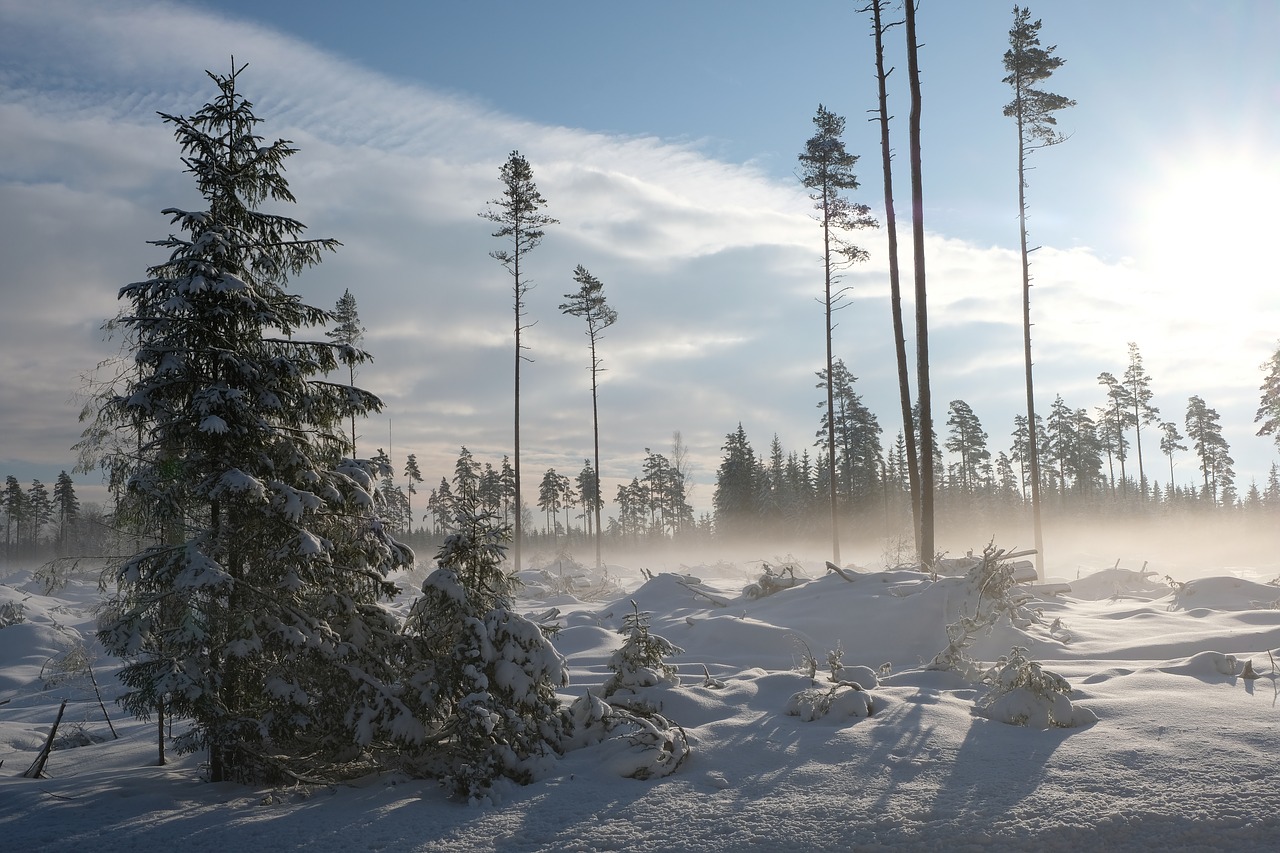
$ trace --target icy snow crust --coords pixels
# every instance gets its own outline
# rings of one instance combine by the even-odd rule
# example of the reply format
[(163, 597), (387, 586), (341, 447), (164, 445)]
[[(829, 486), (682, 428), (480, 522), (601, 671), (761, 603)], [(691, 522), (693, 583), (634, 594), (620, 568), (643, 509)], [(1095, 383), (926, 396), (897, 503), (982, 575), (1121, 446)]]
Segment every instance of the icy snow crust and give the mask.
[[(1011, 726), (974, 713), (987, 689), (952, 672), (924, 668), (947, 643), (945, 624), (970, 604), (962, 579), (904, 571), (851, 573), (852, 583), (815, 565), (797, 586), (755, 600), (742, 595), (753, 567), (702, 567), (646, 579), (622, 566), (575, 583), (577, 589), (611, 593), (607, 601), (576, 599), (571, 582), (527, 585), (521, 609), (562, 626), (554, 645), (567, 659), (572, 684), (560, 693), (566, 704), (607, 682), (623, 619), (635, 606), (650, 613), (650, 629), (685, 651), (673, 658), (682, 684), (641, 688), (636, 692), (684, 729), (694, 752), (674, 775), (646, 782), (622, 777), (640, 757), (617, 738), (572, 751), (529, 787), (501, 786), (494, 807), (468, 807), (446, 798), (436, 783), (382, 775), (351, 786), (273, 789), (201, 782), (198, 754), (155, 767), (154, 724), (129, 720), (113, 705), (115, 663), (92, 642), (98, 590), (85, 578), (50, 597), (24, 572), (0, 580), (0, 603), (21, 602), (26, 621), (0, 629), (0, 833), (6, 849), (91, 851), (204, 850), (669, 851), (1095, 849), (1274, 850), (1280, 838), (1279, 695), (1271, 656), (1280, 657), (1280, 590), (1265, 577), (1211, 576), (1171, 586), (1149, 573), (1110, 569), (1069, 582), (1070, 592), (1043, 595), (1027, 605), (1042, 618), (1018, 629), (1007, 618), (970, 648), (987, 665), (1014, 646), (1068, 680), (1087, 722), (1074, 728)], [(113, 741), (86, 676), (51, 678), (50, 661), (85, 641), (120, 739)], [(37, 754), (62, 698), (71, 699), (44, 780), (21, 778)], [(838, 642), (844, 651), (838, 688), (823, 662)], [(816, 683), (800, 665), (806, 647), (818, 662)], [(833, 700), (814, 714), (819, 693)], [(1246, 660), (1259, 678), (1242, 677)]]

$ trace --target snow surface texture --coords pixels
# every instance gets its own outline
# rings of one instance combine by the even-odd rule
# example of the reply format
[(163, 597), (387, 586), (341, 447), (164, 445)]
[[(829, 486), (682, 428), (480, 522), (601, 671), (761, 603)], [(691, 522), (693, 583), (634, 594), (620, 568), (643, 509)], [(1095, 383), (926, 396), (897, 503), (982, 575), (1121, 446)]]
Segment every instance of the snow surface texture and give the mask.
[[(76, 580), (50, 598), (27, 572), (0, 579), (0, 603), (21, 602), (21, 621), (0, 629), (0, 831), (4, 849), (29, 851), (248, 850), (553, 851), (1006, 850), (1273, 850), (1280, 846), (1279, 687), (1271, 656), (1280, 657), (1280, 589), (1259, 572), (1207, 577), (1169, 586), (1152, 574), (1111, 569), (1067, 582), (1073, 591), (1055, 596), (1049, 584), (1028, 606), (1042, 618), (1016, 629), (1007, 618), (969, 648), (973, 658), (989, 665), (1015, 647), (1068, 681), (1081, 724), (1069, 728), (1008, 725), (979, 714), (988, 687), (926, 666), (947, 643), (946, 625), (967, 605), (961, 577), (932, 580), (915, 572), (851, 572), (843, 579), (815, 564), (795, 587), (752, 599), (741, 592), (760, 572), (721, 565), (646, 578), (621, 566), (579, 587), (622, 592), (606, 601), (585, 601), (545, 584), (520, 607), (562, 626), (554, 644), (567, 658), (572, 684), (560, 693), (566, 705), (605, 683), (626, 614), (650, 611), (651, 630), (685, 651), (671, 658), (681, 682), (637, 689), (665, 716), (683, 728), (693, 752), (674, 774), (645, 781), (625, 777), (645, 757), (614, 738), (571, 751), (543, 778), (526, 787), (501, 786), (496, 806), (469, 807), (450, 800), (434, 782), (382, 775), (351, 786), (271, 789), (204, 783), (196, 754), (155, 767), (155, 725), (127, 720), (113, 704), (115, 664), (92, 641), (98, 593), (91, 579)], [(120, 739), (113, 741), (87, 676), (62, 663), (79, 643), (86, 645)], [(38, 753), (63, 697), (71, 699), (44, 779), (21, 778)], [(839, 647), (839, 686), (823, 662)], [(813, 681), (802, 659), (806, 650), (819, 664)], [(1247, 660), (1258, 678), (1242, 677)]]

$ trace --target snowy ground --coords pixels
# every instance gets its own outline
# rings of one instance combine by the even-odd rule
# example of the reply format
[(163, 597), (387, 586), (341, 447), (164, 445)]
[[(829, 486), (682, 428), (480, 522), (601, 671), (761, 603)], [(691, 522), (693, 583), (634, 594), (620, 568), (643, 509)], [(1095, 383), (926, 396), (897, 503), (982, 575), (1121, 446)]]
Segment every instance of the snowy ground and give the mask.
[[(567, 754), (551, 775), (525, 788), (501, 788), (496, 806), (461, 806), (432, 783), (389, 777), (366, 779), (364, 784), (313, 789), (254, 789), (202, 782), (197, 755), (154, 767), (154, 727), (125, 719), (114, 703), (113, 662), (89, 641), (98, 681), (121, 739), (114, 741), (84, 675), (51, 673), (50, 662), (92, 634), (94, 601), (99, 597), (91, 581), (77, 581), (52, 597), (19, 572), (0, 584), (0, 602), (22, 602), (25, 621), (0, 629), (0, 836), (5, 850), (200, 851), (1274, 850), (1280, 844), (1280, 683), (1269, 653), (1280, 659), (1280, 589), (1271, 570), (1205, 570), (1176, 590), (1155, 575), (1115, 568), (1067, 579), (1072, 592), (1054, 596), (1044, 587), (1031, 606), (1044, 615), (1021, 629), (1005, 620), (971, 649), (987, 663), (1016, 646), (1068, 679), (1074, 706), (1096, 715), (1098, 722), (1073, 728), (1026, 729), (974, 715), (975, 702), (986, 690), (952, 673), (922, 667), (947, 645), (945, 625), (972, 603), (960, 579), (860, 570), (851, 582), (804, 563), (803, 584), (754, 601), (741, 590), (758, 574), (759, 565), (692, 566), (699, 583), (669, 572), (646, 580), (639, 571), (611, 566), (608, 577), (586, 574), (573, 586), (555, 570), (542, 586), (527, 586), (526, 613), (559, 608), (557, 646), (569, 658), (573, 685), (564, 692), (566, 702), (608, 678), (608, 656), (622, 642), (617, 630), (632, 601), (651, 613), (653, 629), (685, 650), (677, 659), (682, 685), (652, 691), (663, 713), (684, 727), (694, 751), (677, 773), (654, 782), (621, 777), (628, 761), (642, 760), (615, 741)], [(892, 673), (866, 685), (875, 713), (864, 718), (832, 714), (807, 722), (784, 713), (792, 696), (812, 685), (797, 667), (805, 644), (821, 662), (838, 642), (846, 663)], [(48, 760), (46, 779), (24, 779), (63, 698), (70, 698), (62, 731), (69, 735)], [(1241, 675), (1246, 660), (1261, 677)]]

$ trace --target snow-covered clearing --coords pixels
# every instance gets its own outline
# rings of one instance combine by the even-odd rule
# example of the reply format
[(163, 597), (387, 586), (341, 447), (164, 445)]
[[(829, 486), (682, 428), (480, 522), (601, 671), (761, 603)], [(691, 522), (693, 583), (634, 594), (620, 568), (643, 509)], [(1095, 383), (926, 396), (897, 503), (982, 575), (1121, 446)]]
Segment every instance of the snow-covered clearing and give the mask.
[[(647, 758), (616, 739), (568, 753), (550, 775), (527, 787), (501, 786), (494, 806), (468, 806), (449, 800), (433, 782), (383, 776), (335, 787), (263, 789), (203, 782), (197, 754), (155, 767), (155, 726), (126, 719), (113, 703), (115, 665), (92, 641), (97, 590), (82, 578), (49, 598), (25, 571), (3, 579), (0, 603), (21, 602), (24, 621), (0, 629), (0, 837), (6, 850), (138, 851), (163, 850), (631, 851), (1104, 849), (1271, 850), (1280, 844), (1279, 689), (1272, 656), (1280, 657), (1280, 590), (1263, 571), (1211, 570), (1175, 589), (1154, 575), (1114, 568), (1066, 580), (1072, 592), (1056, 596), (1045, 586), (1026, 607), (1041, 618), (1016, 628), (1006, 616), (969, 651), (987, 665), (1016, 646), (1071, 683), (1070, 702), (1099, 720), (1079, 727), (1037, 729), (996, 722), (973, 712), (987, 689), (956, 674), (924, 668), (949, 643), (945, 626), (973, 604), (961, 578), (860, 570), (850, 582), (814, 563), (802, 564), (797, 586), (755, 600), (741, 594), (760, 566), (720, 564), (643, 577), (639, 570), (611, 566), (606, 577), (585, 571), (576, 588), (606, 593), (607, 600), (581, 601), (559, 572), (525, 587), (524, 613), (558, 610), (556, 646), (568, 659), (573, 684), (561, 693), (566, 702), (605, 682), (631, 601), (651, 614), (651, 630), (685, 650), (674, 658), (682, 684), (649, 688), (644, 696), (687, 732), (693, 753), (673, 775), (645, 782), (622, 776)], [(847, 681), (857, 681), (871, 699), (871, 716), (849, 714), (857, 702), (839, 701), (813, 721), (785, 713), (797, 694), (815, 685), (801, 665), (806, 648), (817, 661), (817, 687), (830, 691), (827, 655), (839, 645)], [(86, 676), (49, 670), (78, 641), (85, 641), (120, 739), (113, 740)], [(21, 778), (41, 747), (63, 697), (71, 699), (43, 779)], [(1242, 677), (1247, 660), (1259, 678)]]

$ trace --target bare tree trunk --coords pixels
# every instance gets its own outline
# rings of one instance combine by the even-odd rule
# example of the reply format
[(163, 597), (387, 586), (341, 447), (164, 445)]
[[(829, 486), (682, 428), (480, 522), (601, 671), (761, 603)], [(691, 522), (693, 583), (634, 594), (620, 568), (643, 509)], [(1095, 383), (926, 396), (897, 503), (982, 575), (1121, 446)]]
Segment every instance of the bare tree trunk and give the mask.
[(823, 201), (824, 268), (825, 282), (825, 297), (824, 301), (826, 329), (825, 339), (826, 349), (826, 386), (827, 396), (829, 492), (833, 563), (840, 565), (840, 549), (838, 523), (837, 477), (834, 398), (833, 349), (832, 334), (833, 326), (831, 250), (830, 235), (830, 214), (827, 206), (828, 190), (824, 188)]
[(595, 493), (592, 499), (593, 506), (596, 568), (600, 569), (602, 565), (601, 508), (601, 486), (597, 389), (597, 363), (594, 336), (591, 341), (592, 377), (592, 395), (594, 462)]
[(933, 434), (929, 372), (928, 331), (923, 216), (922, 165), (920, 134), (921, 97), (915, 22), (915, 0), (906, 0), (905, 10), (908, 69), (911, 97), (909, 129), (915, 286), (920, 436), (919, 460), (920, 502), (920, 558), (923, 566), (930, 567), (935, 560)]
[[(514, 262), (515, 300), (515, 352), (514, 375), (514, 434), (513, 467), (515, 517), (513, 535), (512, 557), (515, 571), (521, 571), (521, 552), (523, 525), (523, 507), (521, 495), (520, 418), (521, 341), (521, 310), (522, 298), (519, 271), (519, 252), (517, 247)], [(519, 237), (517, 233), (515, 245), (519, 246)]]
[(1029, 252), (1027, 238), (1025, 190), (1025, 161), (1026, 155), (1023, 116), (1019, 110), (1017, 122), (1019, 140), (1018, 161), (1018, 188), (1021, 262), (1023, 291), (1023, 316), (1025, 375), (1029, 445), (1028, 451), (1031, 473), (1033, 532), (1037, 574), (1042, 580), (1045, 576), (1043, 534), (1041, 504), (1041, 482), (1038, 452), (1038, 438), (1036, 428), (1031, 337)]
[(887, 94), (887, 73), (884, 66), (882, 7), (881, 0), (872, 0), (873, 26), (879, 99), (878, 116), (881, 132), (882, 168), (884, 179), (885, 219), (887, 234), (892, 316), (900, 395), (912, 512), (912, 522), (917, 552), (923, 555), (921, 537), (921, 500), (919, 460), (912, 416), (912, 400), (902, 311), (896, 221), (892, 183), (892, 171)]

